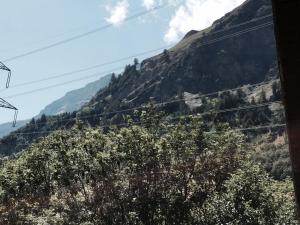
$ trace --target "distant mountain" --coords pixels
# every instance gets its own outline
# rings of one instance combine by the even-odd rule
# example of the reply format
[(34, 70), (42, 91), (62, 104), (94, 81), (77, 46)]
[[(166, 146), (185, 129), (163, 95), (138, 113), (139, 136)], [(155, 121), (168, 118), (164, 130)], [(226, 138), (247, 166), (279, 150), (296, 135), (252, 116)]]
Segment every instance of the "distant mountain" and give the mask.
[(18, 129), (23, 126), (28, 122), (30, 121), (28, 120), (21, 120), (17, 121), (17, 122), (15, 127), (12, 127), (12, 122), (8, 122), (6, 123), (0, 124), (0, 138)]
[[(88, 84), (84, 87), (79, 89), (68, 92), (65, 96), (57, 100), (45, 107), (35, 118), (40, 118), (43, 114), (48, 115), (57, 115), (68, 112), (72, 112), (80, 109), (85, 103), (89, 102), (94, 95), (101, 89), (105, 87), (109, 84), (111, 77), (111, 73), (95, 81)], [(17, 122), (16, 127), (12, 127), (12, 123), (11, 122), (0, 124), (0, 138), (22, 127), (31, 120), (21, 120)]]
[[(276, 67), (276, 51), (273, 27), (269, 26), (272, 21), (272, 8), (270, 0), (247, 0), (241, 5), (218, 20), (210, 27), (201, 31), (191, 31), (174, 47), (164, 51), (160, 54), (144, 60), (139, 64), (127, 65), (123, 73), (117, 77), (113, 77), (109, 85), (98, 92), (92, 99), (76, 112), (63, 114), (59, 116), (51, 116), (36, 121), (20, 129), (19, 132), (27, 132), (31, 134), (22, 136), (13, 134), (1, 139), (0, 152), (7, 154), (20, 151), (25, 148), (22, 143), (29, 144), (55, 130), (63, 128), (67, 129), (73, 126), (77, 118), (81, 118), (87, 123), (92, 126), (123, 121), (123, 113), (110, 113), (114, 111), (120, 111), (147, 104), (150, 99), (160, 102), (170, 101), (175, 102), (162, 109), (169, 113), (179, 113), (186, 112), (188, 106), (186, 96), (208, 93), (262, 82), (276, 76)], [(63, 103), (60, 107), (56, 107), (57, 111), (50, 111), (54, 114), (61, 111)], [(186, 101), (175, 101), (182, 97)]]
[(47, 115), (57, 115), (68, 112), (72, 112), (80, 109), (85, 103), (89, 102), (94, 95), (101, 89), (107, 86), (109, 83), (111, 79), (111, 74), (105, 76), (94, 82), (88, 84), (84, 87), (79, 89), (68, 92), (66, 95), (50, 104), (47, 106), (39, 113), (38, 117), (39, 117), (44, 114)]

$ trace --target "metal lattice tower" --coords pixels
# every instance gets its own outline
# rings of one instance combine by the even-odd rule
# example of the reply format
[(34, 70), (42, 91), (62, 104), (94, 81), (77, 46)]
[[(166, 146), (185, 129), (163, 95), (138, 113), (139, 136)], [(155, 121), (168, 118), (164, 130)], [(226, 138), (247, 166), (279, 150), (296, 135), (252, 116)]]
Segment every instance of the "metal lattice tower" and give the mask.
[[(3, 108), (11, 109), (15, 111), (14, 115), (13, 126), (17, 125), (16, 124), (18, 112), (18, 109), (2, 98), (0, 96), (0, 107)], [(8, 88), (10, 83), (11, 75), (11, 70), (7, 67), (1, 62), (0, 63), (0, 69), (3, 70), (7, 71), (8, 73), (6, 83), (6, 88)]]

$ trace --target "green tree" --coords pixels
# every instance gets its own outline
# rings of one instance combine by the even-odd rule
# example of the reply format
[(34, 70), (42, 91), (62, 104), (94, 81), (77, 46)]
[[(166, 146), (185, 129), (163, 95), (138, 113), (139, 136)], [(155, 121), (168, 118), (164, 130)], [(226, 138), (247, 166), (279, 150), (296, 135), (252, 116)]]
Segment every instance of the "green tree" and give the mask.
[(170, 58), (169, 53), (167, 49), (164, 49), (163, 54), (163, 59), (166, 63), (170, 63)]
[[(219, 125), (215, 132), (205, 133), (201, 120), (196, 117), (185, 118), (176, 123), (168, 123), (161, 113), (157, 112), (152, 102), (147, 110), (135, 113), (129, 120), (128, 126), (121, 128), (116, 127), (105, 131), (99, 128), (90, 128), (78, 122), (71, 130), (58, 131), (42, 139), (27, 150), (10, 159), (3, 160), (0, 169), (0, 224), (66, 224), (133, 225), (154, 225), (235, 224), (260, 224), (294, 224), (293, 201), (289, 187), (290, 181), (277, 182), (269, 178), (255, 166), (248, 166), (249, 154), (244, 135), (231, 129), (225, 125)], [(280, 199), (289, 199), (284, 205)]]
[(198, 224), (215, 225), (215, 224), (254, 225), (294, 224), (298, 224), (294, 212), (294, 204), (292, 183), (290, 181), (282, 182), (273, 182), (264, 172), (260, 170), (258, 166), (248, 164), (243, 168), (236, 171), (228, 181), (225, 182), (225, 192), (217, 192), (210, 196), (203, 208), (195, 212), (195, 216)]

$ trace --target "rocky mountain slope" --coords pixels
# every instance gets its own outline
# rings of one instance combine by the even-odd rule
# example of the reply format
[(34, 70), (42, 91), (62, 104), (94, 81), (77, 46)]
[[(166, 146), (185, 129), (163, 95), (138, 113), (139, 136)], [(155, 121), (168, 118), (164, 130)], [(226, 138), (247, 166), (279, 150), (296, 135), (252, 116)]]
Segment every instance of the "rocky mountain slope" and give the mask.
[[(209, 28), (203, 31), (193, 31), (188, 33), (185, 38), (172, 48), (163, 52), (163, 53), (143, 61), (140, 70), (136, 70), (134, 66), (126, 68), (124, 74), (117, 79), (110, 87), (99, 92), (81, 111), (84, 114), (89, 114), (101, 111), (104, 112), (118, 109), (122, 109), (146, 103), (151, 98), (159, 102), (178, 98), (184, 92), (195, 94), (212, 92), (224, 89), (232, 88), (247, 84), (259, 83), (267, 79), (270, 69), (273, 68), (276, 61), (276, 56), (275, 43), (272, 26), (266, 27), (216, 42), (215, 41), (248, 29), (272, 20), (271, 16), (256, 22), (257, 18), (268, 15), (272, 13), (271, 5), (269, 0), (249, 0), (233, 11), (217, 21)], [(254, 22), (225, 31), (219, 31), (229, 27), (233, 27), (237, 25), (251, 20)]]
[[(87, 122), (92, 126), (119, 121), (124, 117), (121, 113), (114, 114), (109, 112), (122, 110), (147, 104), (151, 98), (157, 102), (166, 101), (172, 101), (184, 97), (186, 93), (191, 94), (207, 93), (261, 82), (267, 80), (276, 75), (276, 57), (275, 40), (272, 26), (265, 25), (273, 19), (270, 15), (272, 11), (270, 0), (247, 0), (242, 5), (215, 22), (212, 26), (202, 31), (191, 31), (176, 45), (160, 54), (142, 61), (139, 65), (128, 65), (120, 76), (113, 78), (109, 86), (99, 91), (92, 99), (79, 110), (71, 114), (67, 113), (60, 116), (52, 116), (40, 119), (15, 132), (1, 140), (0, 152), (7, 154), (21, 150), (40, 137), (48, 134), (53, 130), (64, 128), (69, 129), (78, 118)], [(165, 110), (170, 113), (179, 112), (186, 109), (185, 101), (167, 106)]]

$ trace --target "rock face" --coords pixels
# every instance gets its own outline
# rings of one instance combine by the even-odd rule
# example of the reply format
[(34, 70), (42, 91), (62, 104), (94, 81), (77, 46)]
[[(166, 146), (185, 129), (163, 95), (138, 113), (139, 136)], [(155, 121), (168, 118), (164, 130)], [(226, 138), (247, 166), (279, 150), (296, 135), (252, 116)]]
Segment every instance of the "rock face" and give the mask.
[[(150, 98), (158, 102), (173, 100), (184, 95), (188, 92), (190, 96), (202, 93), (208, 93), (249, 84), (258, 83), (276, 76), (276, 57), (275, 40), (272, 26), (270, 26), (272, 9), (270, 0), (247, 0), (242, 5), (215, 22), (212, 26), (202, 31), (191, 31), (174, 47), (160, 54), (145, 60), (139, 64), (126, 66), (124, 73), (117, 77), (113, 77), (108, 87), (101, 90), (87, 103), (79, 110), (73, 113), (54, 117), (44, 118), (45, 121), (73, 120), (77, 116), (84, 118), (92, 126), (99, 124), (100, 120), (99, 116), (95, 116), (103, 113), (135, 107), (148, 103)], [(12, 134), (2, 139), (0, 146), (0, 152), (10, 153), (22, 150), (19, 142), (31, 143), (45, 134), (34, 133), (34, 135), (22, 136)], [(50, 123), (41, 123), (33, 129), (29, 125), (19, 130), (23, 132), (33, 132), (58, 129), (62, 126), (69, 126), (73, 123), (62, 124)], [(169, 111), (180, 111), (181, 106)], [(108, 120), (116, 119), (111, 116)]]

